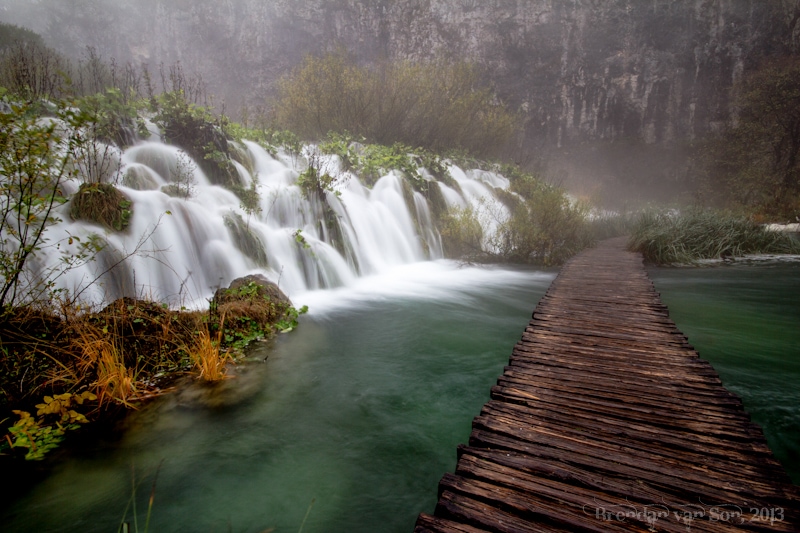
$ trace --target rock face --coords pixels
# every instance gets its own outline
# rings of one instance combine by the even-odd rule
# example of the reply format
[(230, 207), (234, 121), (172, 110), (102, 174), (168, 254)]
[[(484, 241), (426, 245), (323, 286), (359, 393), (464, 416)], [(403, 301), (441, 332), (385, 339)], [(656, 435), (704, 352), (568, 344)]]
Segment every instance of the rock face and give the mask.
[(228, 111), (263, 101), (275, 80), (308, 54), (343, 46), (365, 63), (384, 58), (424, 59), (443, 55), (471, 60), (483, 65), (500, 95), (526, 117), (526, 139), (539, 146), (563, 150), (581, 143), (619, 141), (661, 145), (694, 139), (716, 129), (731, 119), (731, 87), (762, 57), (797, 48), (799, 3), (787, 0), (224, 0), (163, 0), (68, 2), (31, 2), (27, 0), (0, 0), (0, 17), (9, 22), (26, 23), (38, 9), (39, 29), (50, 43), (73, 55), (90, 44), (106, 57), (147, 62), (152, 69), (180, 60), (187, 71), (203, 73), (213, 92), (226, 98)]

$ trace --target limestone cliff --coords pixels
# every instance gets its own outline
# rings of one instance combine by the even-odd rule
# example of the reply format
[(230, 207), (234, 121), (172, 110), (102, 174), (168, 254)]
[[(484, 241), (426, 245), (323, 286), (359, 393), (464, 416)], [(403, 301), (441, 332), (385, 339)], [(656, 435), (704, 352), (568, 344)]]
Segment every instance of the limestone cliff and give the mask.
[(731, 88), (762, 57), (790, 50), (797, 42), (799, 1), (775, 0), (140, 0), (135, 3), (107, 0), (60, 1), (0, 0), (0, 19), (27, 24), (44, 33), (49, 42), (73, 56), (90, 44), (107, 57), (148, 62), (151, 66), (180, 60), (188, 71), (201, 72), (213, 91), (224, 97), (230, 112), (246, 101), (253, 104), (267, 95), (275, 79), (300, 61), (304, 55), (342, 46), (366, 63), (383, 57), (423, 59), (442, 55), (468, 59), (483, 65), (501, 97), (526, 114), (527, 139), (543, 146), (565, 149), (576, 144), (615, 141), (666, 145), (693, 139), (719, 127), (731, 118)]

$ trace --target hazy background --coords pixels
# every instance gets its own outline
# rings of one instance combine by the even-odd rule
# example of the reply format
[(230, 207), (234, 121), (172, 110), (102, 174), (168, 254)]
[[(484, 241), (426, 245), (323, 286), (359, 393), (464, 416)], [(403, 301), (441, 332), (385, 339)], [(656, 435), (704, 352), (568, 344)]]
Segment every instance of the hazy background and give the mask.
[(90, 46), (105, 59), (148, 64), (151, 70), (179, 61), (186, 71), (203, 76), (218, 108), (235, 117), (243, 110), (265, 112), (276, 80), (297, 65), (305, 55), (343, 48), (363, 63), (402, 58), (419, 60), (444, 57), (469, 60), (480, 65), (502, 99), (524, 115), (525, 128), (518, 141), (520, 163), (547, 169), (549, 177), (597, 201), (613, 204), (691, 194), (693, 185), (685, 180), (692, 144), (736, 119), (731, 103), (738, 81), (766, 58), (797, 51), (799, 2), (781, 0), (273, 0), (0, 0), (0, 20), (34, 29), (44, 37), (46, 43), (69, 57), (80, 58)]

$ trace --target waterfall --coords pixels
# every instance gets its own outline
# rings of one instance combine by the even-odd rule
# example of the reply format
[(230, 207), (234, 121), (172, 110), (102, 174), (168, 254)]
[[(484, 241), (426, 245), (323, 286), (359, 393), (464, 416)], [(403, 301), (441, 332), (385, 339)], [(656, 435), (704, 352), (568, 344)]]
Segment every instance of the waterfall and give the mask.
[[(399, 170), (388, 171), (369, 186), (351, 171), (344, 171), (337, 156), (320, 154), (314, 146), (307, 146), (304, 154), (289, 154), (279, 149), (273, 155), (256, 142), (236, 143), (236, 168), (243, 188), (253, 187), (258, 194), (260, 209), (245, 209), (236, 194), (211, 182), (198, 165), (179, 149), (151, 137), (115, 154), (119, 162), (118, 188), (131, 200), (133, 214), (125, 231), (111, 231), (96, 224), (71, 220), (68, 203), (57, 208), (59, 221), (46, 231), (50, 247), (43, 249), (30, 265), (41, 273), (59, 269), (59, 262), (89, 240), (106, 244), (95, 260), (61, 272), (55, 286), (95, 304), (126, 296), (149, 298), (176, 306), (198, 307), (218, 288), (227, 286), (234, 278), (260, 272), (277, 283), (288, 294), (350, 286), (360, 277), (384, 273), (397, 266), (443, 259), (442, 245), (432, 208), (424, 194), (412, 188), (411, 183)], [(451, 164), (448, 170), (457, 187), (438, 182), (424, 169), (420, 173), (430, 187), (438, 187), (447, 207), (490, 207), (494, 217), (485, 217), (489, 225), (497, 223), (497, 215), (508, 211), (493, 195), (494, 188), (508, 188), (508, 181), (497, 173), (463, 169)], [(308, 166), (313, 152), (313, 161), (337, 176), (336, 191), (305, 195), (297, 180)], [(76, 180), (63, 186), (66, 191), (75, 192), (81, 184)]]

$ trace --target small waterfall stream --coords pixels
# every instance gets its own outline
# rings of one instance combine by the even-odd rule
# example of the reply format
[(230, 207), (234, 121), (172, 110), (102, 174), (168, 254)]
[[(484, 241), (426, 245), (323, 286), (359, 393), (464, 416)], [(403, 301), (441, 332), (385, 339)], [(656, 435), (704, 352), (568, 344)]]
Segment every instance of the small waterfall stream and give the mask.
[[(387, 171), (369, 188), (352, 171), (344, 171), (337, 156), (321, 154), (315, 146), (306, 146), (303, 154), (289, 154), (282, 150), (272, 154), (256, 142), (230, 143), (241, 163), (235, 163), (243, 189), (253, 187), (259, 196), (260, 212), (246, 211), (235, 193), (211, 182), (196, 163), (178, 148), (163, 143), (152, 137), (122, 151), (110, 146), (107, 152), (119, 168), (118, 188), (131, 199), (133, 213), (126, 231), (112, 232), (96, 224), (70, 220), (68, 204), (59, 207), (60, 222), (48, 229), (49, 242), (64, 244), (44, 251), (35, 263), (40, 272), (56, 267), (63, 254), (75, 253), (75, 248), (65, 245), (71, 236), (75, 242), (101, 238), (107, 245), (96, 260), (62, 274), (56, 286), (91, 302), (111, 301), (122, 296), (137, 296), (189, 307), (202, 305), (215, 289), (241, 276), (259, 272), (277, 283), (289, 296), (316, 290), (350, 286), (360, 277), (384, 273), (397, 266), (443, 258), (442, 244), (430, 203), (398, 170)], [(438, 187), (448, 208), (490, 209), (493, 216), (481, 217), (491, 227), (508, 212), (493, 194), (495, 188), (508, 189), (509, 181), (496, 173), (463, 169), (451, 164), (448, 169), (457, 189), (437, 181), (423, 168), (421, 174), (431, 187)], [(311, 160), (337, 178), (336, 191), (305, 195), (297, 180)], [(63, 186), (66, 194), (77, 191), (79, 184), (75, 180)]]

